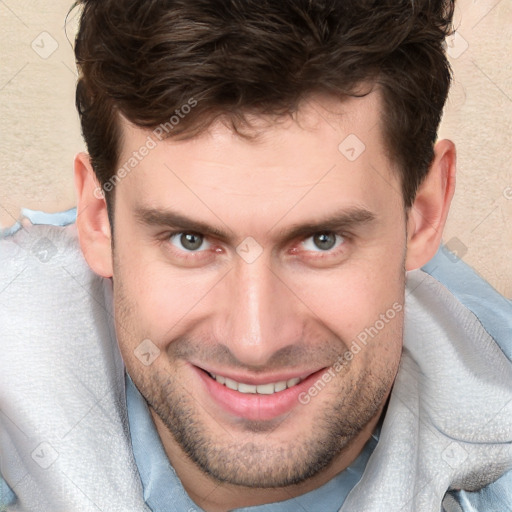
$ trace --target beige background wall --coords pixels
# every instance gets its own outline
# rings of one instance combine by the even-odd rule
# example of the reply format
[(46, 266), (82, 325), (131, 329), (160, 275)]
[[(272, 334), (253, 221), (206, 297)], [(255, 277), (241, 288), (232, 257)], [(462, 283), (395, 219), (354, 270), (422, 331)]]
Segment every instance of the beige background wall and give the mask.
[[(453, 140), (458, 148), (458, 187), (444, 239), (470, 264), (507, 297), (512, 297), (512, 8), (512, 0), (460, 0), (456, 11), (457, 36), (447, 43), (455, 79), (439, 135)], [(0, 0), (0, 38), (1, 58), (0, 81), (0, 226), (10, 226), (18, 218), (20, 207), (53, 211), (66, 209), (75, 205), (72, 175), (72, 161), (75, 153), (83, 148), (74, 107), (74, 87), (76, 75), (71, 44), (66, 38), (65, 29), (72, 41), (77, 21), (72, 15), (65, 22), (66, 14), (72, 2), (68, 0)]]

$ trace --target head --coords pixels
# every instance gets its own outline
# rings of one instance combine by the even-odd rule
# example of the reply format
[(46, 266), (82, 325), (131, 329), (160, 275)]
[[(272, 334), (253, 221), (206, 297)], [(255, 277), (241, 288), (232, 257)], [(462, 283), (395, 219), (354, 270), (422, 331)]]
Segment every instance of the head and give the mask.
[[(78, 229), (83, 253), (94, 272), (113, 280), (116, 329), (120, 349), (131, 377), (147, 400), (172, 463), (185, 459), (209, 478), (244, 488), (296, 486), (349, 459), (350, 449), (366, 440), (389, 395), (401, 355), (405, 275), (430, 260), (439, 244), (454, 186), (455, 152), (452, 142), (435, 140), (450, 81), (450, 69), (444, 53), (444, 39), (450, 28), (453, 2), (428, 0), (372, 2), (289, 0), (279, 2), (195, 0), (129, 2), (85, 0), (75, 49), (78, 66), (77, 104), (88, 153), (76, 156), (75, 173), (79, 204)], [(247, 385), (232, 391), (211, 376), (234, 380)], [(292, 380), (288, 390), (270, 384)]]

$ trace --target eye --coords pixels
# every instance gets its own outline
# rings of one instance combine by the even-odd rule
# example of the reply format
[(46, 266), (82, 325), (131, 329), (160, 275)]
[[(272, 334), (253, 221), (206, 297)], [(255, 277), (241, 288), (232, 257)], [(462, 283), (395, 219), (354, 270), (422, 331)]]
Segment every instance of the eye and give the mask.
[(205, 250), (210, 248), (210, 243), (205, 239), (203, 235), (191, 232), (181, 232), (179, 233), (171, 234), (169, 238), (170, 243), (174, 246), (181, 250), (184, 250), (188, 252), (197, 252), (200, 250)]
[(342, 236), (332, 232), (321, 232), (313, 235), (309, 237), (303, 241), (303, 248), (308, 251), (323, 252), (330, 251), (338, 247), (343, 244), (345, 240)]

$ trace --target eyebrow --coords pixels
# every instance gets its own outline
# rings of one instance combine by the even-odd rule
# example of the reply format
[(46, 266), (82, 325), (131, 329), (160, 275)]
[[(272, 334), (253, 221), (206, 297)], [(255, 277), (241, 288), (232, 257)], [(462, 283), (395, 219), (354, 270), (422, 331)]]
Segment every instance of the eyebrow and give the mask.
[[(359, 227), (372, 223), (377, 219), (376, 214), (365, 208), (359, 207), (350, 207), (333, 213), (328, 216), (311, 222), (297, 224), (276, 230), (276, 237), (288, 241), (304, 236), (319, 232), (330, 231), (336, 232), (343, 231), (352, 231)], [(232, 231), (191, 218), (173, 210), (141, 207), (136, 207), (135, 216), (138, 222), (149, 227), (167, 227), (177, 230), (194, 232), (213, 237), (226, 241), (235, 236)], [(269, 232), (274, 231), (276, 227), (272, 227)]]
[(216, 237), (222, 239), (226, 240), (232, 236), (228, 231), (201, 221), (190, 218), (175, 211), (167, 209), (160, 209), (141, 207), (135, 208), (135, 216), (138, 222), (147, 226), (164, 227), (170, 227), (174, 229), (179, 229), (185, 231), (195, 232)]
[(291, 240), (315, 233), (327, 231), (337, 232), (344, 231), (353, 231), (365, 225), (373, 223), (377, 218), (376, 214), (366, 208), (358, 207), (351, 207), (349, 208), (340, 210), (323, 218), (308, 223), (294, 224), (285, 229), (278, 229), (277, 234), (278, 238), (282, 237), (287, 240)]

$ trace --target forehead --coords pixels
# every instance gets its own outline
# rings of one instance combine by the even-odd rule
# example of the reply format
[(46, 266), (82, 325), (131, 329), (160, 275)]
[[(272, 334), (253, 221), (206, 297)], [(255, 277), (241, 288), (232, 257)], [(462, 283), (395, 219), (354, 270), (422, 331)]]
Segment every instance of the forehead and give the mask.
[[(381, 97), (377, 90), (363, 97), (341, 100), (323, 97), (311, 97), (302, 103), (293, 119), (289, 117), (273, 118), (252, 116), (249, 139), (238, 136), (221, 118), (213, 123), (207, 131), (191, 139), (177, 140), (171, 137), (160, 140), (154, 131), (141, 129), (122, 121), (123, 141), (119, 167), (129, 168), (126, 178), (119, 181), (116, 192), (116, 204), (118, 197), (133, 209), (140, 206), (159, 208), (169, 207), (183, 211), (193, 208), (211, 217), (213, 211), (228, 221), (237, 219), (242, 213), (247, 215), (247, 221), (254, 222), (256, 214), (261, 221), (268, 210), (268, 222), (274, 221), (300, 201), (302, 212), (321, 207), (365, 206), (369, 209), (384, 208), (389, 201), (400, 202), (401, 198), (398, 176), (387, 157), (382, 138), (381, 123)], [(145, 146), (151, 149), (141, 151)]]

